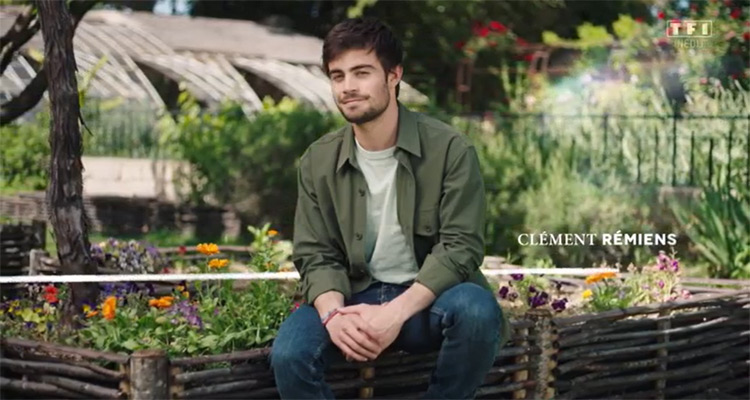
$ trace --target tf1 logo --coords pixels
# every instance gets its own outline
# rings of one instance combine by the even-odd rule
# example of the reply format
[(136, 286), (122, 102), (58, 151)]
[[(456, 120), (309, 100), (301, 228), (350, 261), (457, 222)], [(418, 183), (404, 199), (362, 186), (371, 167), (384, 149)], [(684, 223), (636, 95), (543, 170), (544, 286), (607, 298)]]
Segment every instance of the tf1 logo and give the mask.
[(666, 36), (669, 37), (698, 38), (703, 38), (712, 36), (713, 31), (712, 22), (711, 20), (673, 20), (667, 23)]

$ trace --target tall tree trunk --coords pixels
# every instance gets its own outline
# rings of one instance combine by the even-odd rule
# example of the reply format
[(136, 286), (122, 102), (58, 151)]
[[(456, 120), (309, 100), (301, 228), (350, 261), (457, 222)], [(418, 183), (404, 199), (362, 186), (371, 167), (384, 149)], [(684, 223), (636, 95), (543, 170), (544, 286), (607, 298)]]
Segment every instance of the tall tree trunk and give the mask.
[[(80, 111), (73, 44), (74, 22), (64, 0), (37, 0), (45, 50), (44, 68), (49, 86), (49, 98), (51, 110), (51, 128), (49, 138), (51, 148), (50, 181), (47, 190), (47, 203), (51, 221), (54, 230), (61, 269), (64, 274), (95, 274), (97, 269), (90, 255), (90, 243), (88, 238), (89, 222), (83, 206), (82, 155), (82, 140), (79, 124)], [(98, 294), (98, 285), (94, 283), (71, 283), (71, 299), (64, 305), (64, 324), (71, 325), (74, 314), (79, 314), (85, 301), (94, 301)]]

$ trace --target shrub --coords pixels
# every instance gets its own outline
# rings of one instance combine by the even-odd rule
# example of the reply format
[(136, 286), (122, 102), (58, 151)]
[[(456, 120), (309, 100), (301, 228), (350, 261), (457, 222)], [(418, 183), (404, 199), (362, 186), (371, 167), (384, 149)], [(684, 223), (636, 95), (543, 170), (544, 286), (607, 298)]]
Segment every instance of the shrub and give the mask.
[(182, 186), (188, 190), (185, 194), (190, 201), (198, 204), (212, 202), (229, 206), (245, 217), (255, 221), (265, 217), (286, 231), (290, 231), (296, 202), (296, 178), (298, 159), (312, 142), (324, 134), (335, 129), (342, 122), (337, 116), (305, 107), (294, 101), (286, 99), (277, 104), (267, 99), (264, 103), (264, 110), (248, 119), (238, 104), (226, 103), (216, 113), (202, 112), (195, 101), (183, 94), (181, 98), (181, 111), (177, 118), (177, 124), (170, 126), (164, 138), (173, 148), (174, 152), (191, 164), (193, 170), (181, 179)]
[(24, 190), (42, 190), (46, 188), (50, 150), (48, 139), (49, 127), (49, 113), (42, 112), (36, 115), (33, 121), (24, 123), (14, 123), (0, 128), (0, 161), (0, 188), (8, 188)]

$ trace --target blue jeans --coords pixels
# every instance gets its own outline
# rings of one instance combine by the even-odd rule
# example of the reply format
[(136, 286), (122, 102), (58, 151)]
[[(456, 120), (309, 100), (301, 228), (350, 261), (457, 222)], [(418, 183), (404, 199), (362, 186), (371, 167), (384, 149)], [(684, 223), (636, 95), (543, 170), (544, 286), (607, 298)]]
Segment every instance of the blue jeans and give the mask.
[[(436, 366), (431, 376), (428, 389), (423, 398), (434, 399), (461, 399), (472, 398), (493, 364), (500, 340), (502, 312), (492, 292), (473, 283), (460, 283), (443, 292), (431, 305), (405, 322), (399, 335), (390, 348), (411, 353), (426, 353), (440, 350)], [(282, 323), (271, 351), (271, 364), (275, 377), (278, 390), (282, 399), (331, 399), (335, 396), (324, 379), (325, 369), (332, 363), (345, 360), (343, 354), (331, 340), (315, 308), (305, 303), (294, 312)], [(380, 304), (394, 299), (410, 286), (376, 282), (363, 291), (352, 295), (345, 305), (362, 304)]]

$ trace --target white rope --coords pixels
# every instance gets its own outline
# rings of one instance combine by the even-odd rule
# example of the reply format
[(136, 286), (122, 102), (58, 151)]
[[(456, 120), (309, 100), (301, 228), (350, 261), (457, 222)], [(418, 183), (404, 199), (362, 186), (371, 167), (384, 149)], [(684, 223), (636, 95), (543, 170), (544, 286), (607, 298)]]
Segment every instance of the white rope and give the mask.
[[(0, 276), (0, 283), (56, 283), (101, 282), (116, 282), (193, 281), (224, 280), (296, 280), (300, 278), (299, 272), (232, 273), (146, 274), (119, 274), (85, 275), (45, 275), (23, 276)], [(586, 276), (597, 273), (610, 272), (618, 273), (618, 269), (608, 268), (556, 268), (552, 269), (546, 268), (516, 268), (514, 269), (503, 269), (481, 270), (487, 276), (492, 276), (516, 274), (539, 275), (555, 275)]]

